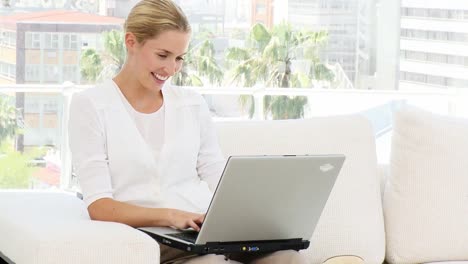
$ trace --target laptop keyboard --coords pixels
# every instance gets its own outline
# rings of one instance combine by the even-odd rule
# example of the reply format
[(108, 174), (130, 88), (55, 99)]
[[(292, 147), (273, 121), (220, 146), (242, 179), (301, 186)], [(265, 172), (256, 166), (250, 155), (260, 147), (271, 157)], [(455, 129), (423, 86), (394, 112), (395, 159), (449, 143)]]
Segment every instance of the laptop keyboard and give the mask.
[(196, 240), (199, 233), (199, 232), (192, 230), (186, 230), (188, 231), (183, 231), (179, 233), (174, 233), (168, 234), (166, 235), (170, 236), (186, 241), (193, 243), (195, 243)]

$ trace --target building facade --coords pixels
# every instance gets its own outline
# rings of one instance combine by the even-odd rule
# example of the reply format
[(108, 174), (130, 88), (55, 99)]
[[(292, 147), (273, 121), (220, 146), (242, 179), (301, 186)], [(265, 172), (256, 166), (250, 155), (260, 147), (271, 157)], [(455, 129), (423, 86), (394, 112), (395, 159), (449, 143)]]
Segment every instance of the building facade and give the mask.
[[(106, 17), (68, 10), (52, 10), (47, 11), (20, 13), (0, 17), (0, 84), (41, 84), (46, 85), (63, 84), (64, 82), (81, 83), (80, 61), (82, 50), (89, 48), (102, 49), (102, 33), (114, 29), (120, 29), (124, 20), (110, 17)], [(61, 94), (39, 93), (17, 93), (16, 98), (16, 107), (22, 111), (25, 125), (25, 134), (19, 136), (17, 144), (21, 150), (23, 146), (59, 145), (59, 125), (61, 114)]]
[(376, 0), (288, 0), (288, 20), (296, 27), (300, 27), (313, 30), (323, 30), (328, 32), (328, 43), (322, 54), (323, 60), (331, 64), (338, 63), (342, 66), (348, 77), (353, 83), (358, 84), (361, 76), (372, 76), (375, 72), (375, 47), (376, 13), (375, 9), (376, 5)]
[(468, 88), (468, 1), (446, 0), (442, 1), (436, 0), (402, 0), (401, 17), (400, 62), (399, 73), (400, 77), (399, 88), (403, 90), (426, 89)]
[(274, 20), (273, 13), (274, 15), (273, 4), (274, 0), (252, 0), (252, 16), (251, 23), (254, 24), (259, 23), (263, 23), (266, 27), (271, 28), (273, 25)]

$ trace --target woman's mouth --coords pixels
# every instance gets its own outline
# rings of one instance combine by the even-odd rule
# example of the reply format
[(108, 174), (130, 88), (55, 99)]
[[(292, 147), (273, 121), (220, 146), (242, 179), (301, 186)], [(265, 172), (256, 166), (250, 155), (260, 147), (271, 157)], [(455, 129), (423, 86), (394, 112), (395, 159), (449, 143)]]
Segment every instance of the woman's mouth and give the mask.
[(170, 76), (165, 76), (152, 72), (153, 77), (158, 81), (161, 82), (165, 82), (169, 77)]

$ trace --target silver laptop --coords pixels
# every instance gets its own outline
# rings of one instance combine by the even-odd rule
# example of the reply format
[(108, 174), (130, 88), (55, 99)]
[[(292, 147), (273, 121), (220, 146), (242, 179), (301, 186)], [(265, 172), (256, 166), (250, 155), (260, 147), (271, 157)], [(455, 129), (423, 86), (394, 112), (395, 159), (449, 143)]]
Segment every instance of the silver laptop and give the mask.
[(345, 159), (344, 155), (286, 155), (284, 156), (233, 156), (229, 158), (206, 215), (205, 220), (199, 233), (193, 230), (180, 230), (164, 227), (146, 227), (138, 229), (148, 234), (161, 243), (175, 248), (200, 254), (226, 254), (242, 252), (268, 252), (291, 249), (296, 250), (306, 249), (309, 245), (312, 235)]

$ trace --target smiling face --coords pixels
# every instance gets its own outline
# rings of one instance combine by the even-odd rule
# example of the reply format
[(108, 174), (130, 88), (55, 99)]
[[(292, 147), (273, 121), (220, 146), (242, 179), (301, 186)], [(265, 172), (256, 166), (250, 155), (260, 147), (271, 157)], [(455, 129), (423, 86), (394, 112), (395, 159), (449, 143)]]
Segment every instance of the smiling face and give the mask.
[(145, 41), (140, 44), (132, 33), (126, 33), (125, 40), (128, 52), (128, 62), (133, 75), (143, 88), (155, 91), (160, 90), (168, 79), (180, 70), (182, 66), (184, 56), (187, 51), (190, 37), (190, 33), (174, 30), (168, 30), (163, 32), (156, 37)]

